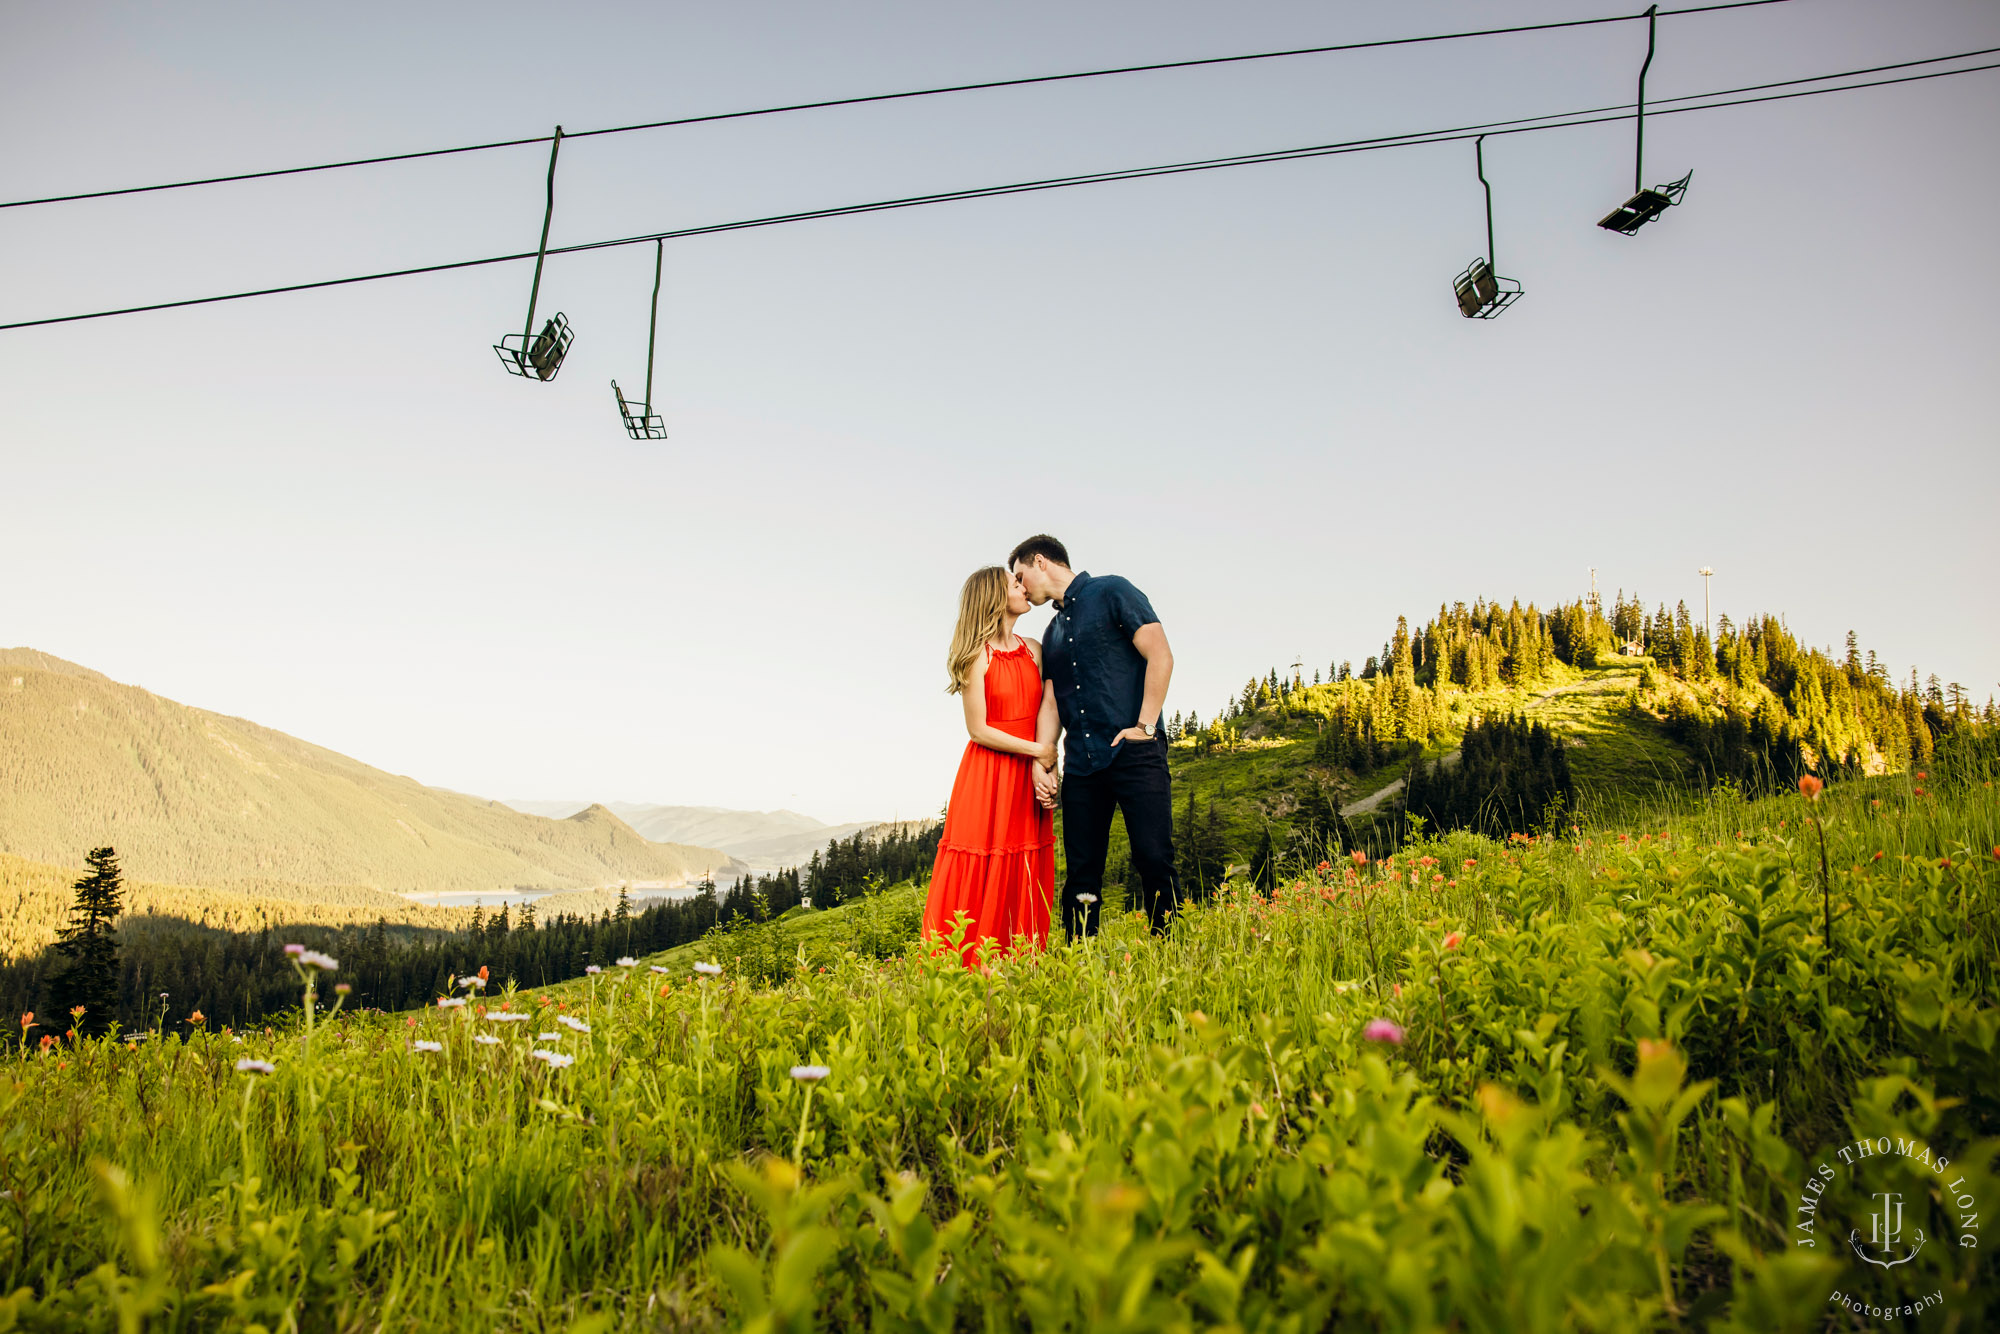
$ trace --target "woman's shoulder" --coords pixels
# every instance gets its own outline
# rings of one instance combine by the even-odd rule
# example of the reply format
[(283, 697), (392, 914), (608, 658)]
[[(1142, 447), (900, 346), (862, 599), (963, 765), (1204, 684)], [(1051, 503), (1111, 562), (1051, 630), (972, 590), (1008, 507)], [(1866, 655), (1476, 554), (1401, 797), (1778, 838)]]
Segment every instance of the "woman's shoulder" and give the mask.
[(1043, 647), (1041, 641), (1035, 638), (1027, 636), (1019, 636), (1037, 662), (1042, 661)]

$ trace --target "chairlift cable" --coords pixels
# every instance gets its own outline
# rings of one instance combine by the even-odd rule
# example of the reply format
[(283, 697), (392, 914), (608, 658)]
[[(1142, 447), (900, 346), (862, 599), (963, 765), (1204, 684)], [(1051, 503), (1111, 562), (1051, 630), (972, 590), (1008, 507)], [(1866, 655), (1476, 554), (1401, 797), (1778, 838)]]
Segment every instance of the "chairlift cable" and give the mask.
[[(564, 137), (573, 139), (988, 90), (1219, 65), (1628, 22), (1647, 16), (1628, 14), (1308, 47), (1226, 56), (1148, 63), (1058, 74), (976, 82), (896, 92), (803, 102), (739, 111), (706, 114), (567, 133)], [(2, 209), (107, 198), (480, 152), (550, 142), (550, 136), (531, 136), (452, 147), (364, 157), (303, 166), (229, 174), (142, 186), (107, 189), (1, 202)], [(1786, 3), (1790, 0), (1733, 0), (1661, 11), (1662, 16), (1686, 15)]]
[[(1139, 168), (1122, 169), (999, 186), (974, 188), (740, 220), (550, 248), (548, 254), (565, 254), (951, 202), (1225, 168), (1461, 141), (1480, 135), (1513, 135), (1630, 120), (1629, 103), (1619, 107), (1550, 115), (1510, 121)], [(487, 266), (536, 258), (532, 251), (154, 303), (79, 314), (0, 323), (0, 331), (84, 321)], [(1681, 114), (1917, 82), (2000, 69), (2000, 61), (1975, 66), (1751, 97), (1734, 97), (1734, 93), (1851, 77), (1867, 69), (1661, 100), (1696, 103), (1654, 111), (1655, 115)], [(1882, 70), (2000, 52), (2000, 47), (1873, 68)]]

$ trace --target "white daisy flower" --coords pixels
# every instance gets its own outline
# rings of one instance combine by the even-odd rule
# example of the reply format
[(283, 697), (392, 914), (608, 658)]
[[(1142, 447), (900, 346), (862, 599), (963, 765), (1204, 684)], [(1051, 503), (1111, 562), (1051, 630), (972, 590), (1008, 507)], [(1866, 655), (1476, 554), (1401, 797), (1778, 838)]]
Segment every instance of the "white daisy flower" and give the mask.
[(275, 1066), (270, 1062), (253, 1058), (242, 1058), (235, 1062), (235, 1070), (242, 1073), (263, 1074), (270, 1074), (275, 1072)]
[(338, 961), (323, 953), (312, 950), (304, 950), (298, 957), (299, 962), (303, 965), (330, 972), (338, 970)]
[(466, 1002), (464, 998), (454, 997), (440, 997), (437, 1001), (438, 1008), (461, 1008), (465, 1006)]
[(696, 962), (693, 966), (694, 970), (698, 973), (710, 976), (720, 975), (723, 971), (720, 965), (712, 962)]
[(816, 1082), (826, 1077), (831, 1073), (830, 1068), (822, 1065), (801, 1065), (790, 1068), (790, 1075), (793, 1079), (806, 1082)]
[(629, 956), (622, 956), (615, 961), (616, 966), (623, 967), (634, 967), (637, 963), (636, 958)]
[(552, 1031), (546, 1031), (536, 1035), (536, 1041), (559, 1041), (561, 1037), (560, 1033)]
[(585, 971), (586, 975), (596, 975), (602, 973), (602, 968), (597, 965), (587, 965)]
[(485, 1016), (488, 1021), (495, 1022), (524, 1022), (532, 1018), (529, 1014), (522, 1012), (492, 1011)]
[(591, 1030), (588, 1024), (584, 1021), (568, 1014), (557, 1015), (557, 1022), (562, 1025), (580, 1033), (588, 1034)]
[(443, 1044), (435, 1041), (418, 1039), (413, 1042), (412, 1050), (420, 1052), (443, 1052)]
[(554, 1051), (542, 1049), (537, 1049), (531, 1052), (531, 1056), (546, 1063), (553, 1068), (562, 1068), (573, 1064), (575, 1059), (573, 1056)]
[(1100, 900), (1096, 894), (1086, 893), (1078, 893), (1075, 897), (1078, 902), (1087, 905), (1096, 903)]
[(483, 1045), (499, 1045), (501, 1040), (498, 1038), (489, 1034), (478, 1034), (474, 1036), (474, 1041)]
[(459, 979), (458, 985), (467, 988), (484, 988), (487, 984), (487, 980), (476, 975), (469, 975)]
[(656, 974), (665, 974), (669, 972), (669, 969), (661, 965), (649, 965), (650, 971)]

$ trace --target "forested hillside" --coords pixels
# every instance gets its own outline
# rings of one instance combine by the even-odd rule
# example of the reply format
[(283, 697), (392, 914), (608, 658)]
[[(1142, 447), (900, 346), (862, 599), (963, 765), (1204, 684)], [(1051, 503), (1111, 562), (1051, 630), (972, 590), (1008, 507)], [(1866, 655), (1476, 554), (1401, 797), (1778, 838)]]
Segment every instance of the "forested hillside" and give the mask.
[(91, 847), (113, 845), (134, 880), (252, 891), (268, 896), (328, 901), (340, 890), (417, 892), (571, 888), (635, 881), (683, 885), (737, 869), (726, 854), (707, 848), (649, 842), (600, 805), (552, 821), (394, 775), (253, 723), (181, 705), (30, 649), (0, 650), (0, 851), (33, 861), (70, 867)]
[[(2000, 720), (1993, 701), (1977, 706), (1962, 685), (1910, 679), (1900, 686), (1850, 632), (1842, 654), (1801, 644), (1777, 616), (1758, 616), (1740, 627), (1721, 616), (1712, 639), (1684, 605), (1647, 614), (1640, 600), (1619, 594), (1607, 609), (1583, 598), (1545, 611), (1532, 604), (1483, 602), (1445, 606), (1414, 631), (1404, 617), (1378, 654), (1312, 669), (1301, 663), (1253, 677), (1213, 715), (1173, 712), (1167, 718), (1176, 783), (1177, 847), (1184, 881), (1209, 885), (1230, 864), (1246, 864), (1269, 880), (1287, 858), (1300, 863), (1339, 847), (1392, 848), (1406, 833), (1404, 780), (1423, 785), (1408, 804), (1429, 823), (1529, 833), (1560, 796), (1560, 809), (1729, 782), (1748, 792), (1789, 786), (1805, 771), (1827, 778), (1902, 770), (1927, 763), (1941, 745), (1992, 745)], [(1469, 770), (1459, 771), (1460, 745), (1475, 722), (1511, 718), (1513, 731), (1481, 740)], [(1125, 874), (1116, 848), (1111, 869)]]

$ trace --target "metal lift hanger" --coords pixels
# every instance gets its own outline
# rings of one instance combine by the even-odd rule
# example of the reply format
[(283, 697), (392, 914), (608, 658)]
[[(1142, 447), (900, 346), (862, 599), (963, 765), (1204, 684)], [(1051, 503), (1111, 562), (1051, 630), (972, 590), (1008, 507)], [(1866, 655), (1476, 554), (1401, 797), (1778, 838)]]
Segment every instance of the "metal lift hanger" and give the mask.
[(1601, 228), (1631, 236), (1647, 223), (1658, 217), (1669, 207), (1680, 203), (1691, 179), (1692, 170), (1677, 181), (1649, 188), (1643, 187), (1643, 137), (1645, 106), (1645, 80), (1654, 52), (1654, 34), (1657, 5), (1645, 11), (1648, 22), (1648, 51), (1639, 76), (1637, 106), (1637, 128), (1635, 157), (1634, 196), (1598, 222)]
[(547, 203), (526, 319), (522, 333), (506, 335), (494, 348), (508, 374), (549, 382), (555, 378), (572, 343), (573, 334), (565, 316), (559, 312), (549, 319), (538, 335), (534, 329), (534, 318), (553, 211), (556, 164), (563, 132), (559, 124), (554, 131), (547, 185)]
[(611, 382), (625, 428), (632, 439), (666, 439), (663, 417), (652, 412), (652, 392), (658, 304), (663, 258), (663, 242), (656, 240), (656, 264), (649, 331), (645, 399), (636, 405), (629, 403), (615, 380)]
[(1497, 275), (1494, 261), (1495, 253), (1491, 188), (1483, 173), (1483, 136), (1475, 138), (1476, 171), (1485, 193), (1488, 246), (1485, 257), (1475, 259), (1454, 281), (1455, 298), (1462, 315), (1468, 318), (1489, 319), (1495, 317), (1523, 294), (1520, 282)]

